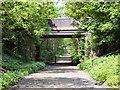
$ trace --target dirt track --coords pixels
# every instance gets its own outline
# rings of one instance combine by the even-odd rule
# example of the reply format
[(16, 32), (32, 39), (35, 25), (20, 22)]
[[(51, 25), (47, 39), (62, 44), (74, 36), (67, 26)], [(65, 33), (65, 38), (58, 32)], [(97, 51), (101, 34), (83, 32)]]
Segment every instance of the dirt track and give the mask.
[(95, 81), (90, 77), (88, 73), (81, 71), (75, 66), (62, 65), (58, 64), (59, 65), (49, 65), (45, 68), (44, 69), (25, 77), (25, 79), (19, 81), (18, 84), (13, 86), (15, 88), (103, 88), (101, 87), (106, 88), (103, 85), (99, 86), (100, 85), (95, 85)]
[(66, 54), (66, 55), (62, 57), (57, 59), (57, 64), (51, 65), (46, 65), (48, 66), (44, 68), (44, 69), (37, 72), (29, 75), (30, 76), (25, 76), (25, 79), (20, 80), (17, 85), (12, 86), (12, 88), (23, 88), (21, 89), (26, 88), (53, 88), (51, 89), (56, 88), (106, 88), (105, 86), (101, 85), (95, 85), (95, 81), (90, 77), (88, 73), (81, 71), (76, 67), (78, 66), (74, 66), (69, 63), (71, 63), (71, 59), (69, 54)]

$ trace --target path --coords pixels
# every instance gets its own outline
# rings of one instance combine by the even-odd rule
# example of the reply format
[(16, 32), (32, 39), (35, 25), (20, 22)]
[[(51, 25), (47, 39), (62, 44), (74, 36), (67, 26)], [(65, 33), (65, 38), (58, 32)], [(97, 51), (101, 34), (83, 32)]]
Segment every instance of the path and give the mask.
[(69, 54), (65, 54), (64, 56), (57, 58), (57, 62), (55, 63), (71, 63), (72, 62), (71, 57)]
[(18, 84), (13, 86), (15, 88), (105, 88), (105, 86), (101, 85), (95, 85), (95, 81), (90, 77), (88, 73), (81, 71), (75, 66), (69, 65), (69, 66), (65, 64), (56, 64), (54, 65), (49, 65), (42, 70), (39, 71), (35, 73), (28, 75), (30, 76), (25, 76), (25, 79), (19, 81)]

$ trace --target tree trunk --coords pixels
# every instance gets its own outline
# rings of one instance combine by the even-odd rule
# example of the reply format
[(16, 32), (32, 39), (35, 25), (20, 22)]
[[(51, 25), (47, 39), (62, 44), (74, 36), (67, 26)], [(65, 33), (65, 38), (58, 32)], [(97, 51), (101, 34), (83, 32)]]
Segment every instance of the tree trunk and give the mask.
[(36, 48), (36, 54), (35, 61), (40, 61), (40, 45), (37, 45)]

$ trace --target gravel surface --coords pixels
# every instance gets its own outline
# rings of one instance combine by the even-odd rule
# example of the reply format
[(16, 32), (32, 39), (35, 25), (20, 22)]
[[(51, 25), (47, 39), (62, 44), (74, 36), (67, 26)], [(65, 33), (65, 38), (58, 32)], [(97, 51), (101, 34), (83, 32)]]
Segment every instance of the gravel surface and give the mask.
[(81, 71), (75, 66), (65, 65), (55, 64), (57, 65), (49, 65), (42, 70), (39, 71), (35, 73), (28, 75), (30, 76), (25, 76), (25, 79), (20, 80), (17, 84), (17, 85), (12, 86), (12, 88), (107, 88), (106, 86), (102, 85), (95, 85), (95, 81), (90, 77), (88, 73)]
[(35, 73), (31, 74), (27, 76), (25, 76), (25, 78), (21, 80), (15, 85), (10, 88), (15, 88), (19, 89), (22, 88), (22, 90), (26, 88), (42, 88), (40, 89), (45, 88), (50, 88), (48, 89), (53, 88), (51, 89), (56, 88), (88, 88), (92, 89), (94, 88), (96, 90), (96, 88), (103, 88), (106, 90), (105, 88), (109, 88), (108, 87), (103, 85), (99, 83), (95, 84), (97, 83), (90, 77), (88, 73), (78, 70), (80, 69), (76, 66), (74, 66), (69, 63), (71, 63), (71, 59), (69, 54), (67, 54), (62, 57), (58, 58), (57, 63), (57, 64), (52, 65), (48, 65), (43, 69)]

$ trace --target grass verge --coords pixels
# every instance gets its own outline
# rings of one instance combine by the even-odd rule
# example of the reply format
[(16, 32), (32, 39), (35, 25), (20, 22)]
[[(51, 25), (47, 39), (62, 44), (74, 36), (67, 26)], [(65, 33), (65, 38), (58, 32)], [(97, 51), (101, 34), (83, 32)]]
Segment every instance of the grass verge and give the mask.
[(120, 63), (119, 65), (120, 59), (120, 54), (114, 54), (112, 55), (111, 55), (107, 57), (106, 56), (98, 59), (93, 62), (93, 67), (92, 64), (92, 59), (82, 61), (81, 63), (77, 65), (80, 69), (84, 71), (89, 72), (90, 76), (97, 81), (98, 81), (105, 84), (106, 85), (108, 85), (112, 87), (118, 87), (120, 83), (118, 76), (119, 76), (119, 71)]
[(45, 67), (45, 63), (41, 62), (36, 62), (32, 61), (28, 62), (24, 62), (23, 60), (7, 55), (3, 54), (2, 59), (2, 67), (10, 71), (7, 71), (9, 72), (3, 74), (1, 79), (0, 80), (1, 81), (0, 85), (0, 89), (5, 90), (3, 89), (9, 88), (10, 85), (15, 84), (21, 79), (24, 78), (25, 75), (30, 75), (28, 74), (33, 73)]

